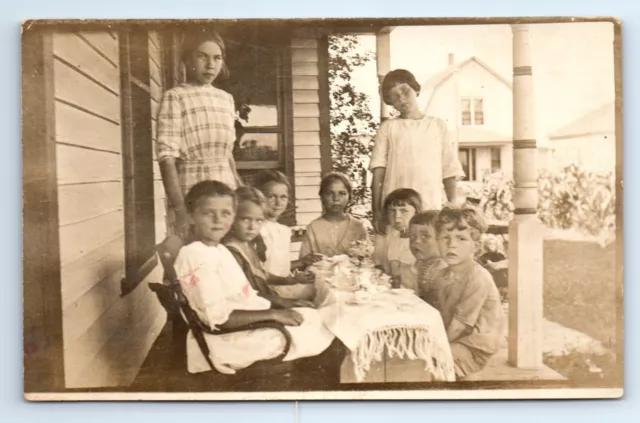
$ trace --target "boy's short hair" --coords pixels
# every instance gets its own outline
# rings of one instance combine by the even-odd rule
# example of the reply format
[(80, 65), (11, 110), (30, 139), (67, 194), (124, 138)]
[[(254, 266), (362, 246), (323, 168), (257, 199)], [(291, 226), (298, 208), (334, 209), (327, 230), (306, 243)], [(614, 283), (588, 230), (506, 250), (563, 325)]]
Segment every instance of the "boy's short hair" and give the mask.
[(191, 213), (194, 212), (199, 200), (205, 197), (223, 197), (227, 196), (232, 198), (234, 210), (237, 208), (236, 196), (233, 190), (228, 186), (222, 182), (211, 180), (206, 180), (197, 183), (191, 187), (185, 197), (185, 205), (187, 212)]
[(254, 187), (248, 186), (244, 186), (237, 189), (235, 193), (237, 200), (238, 205), (243, 202), (251, 202), (265, 210), (267, 204), (267, 200), (263, 193), (258, 189)]
[(438, 210), (427, 210), (429, 211), (420, 212), (414, 215), (411, 219), (409, 225), (416, 225), (435, 226), (436, 219), (438, 218)]
[(381, 85), (381, 95), (383, 100), (387, 105), (391, 105), (391, 100), (389, 97), (390, 90), (403, 83), (408, 85), (418, 94), (421, 92), (421, 87), (412, 73), (404, 69), (396, 69), (386, 74)]
[(416, 213), (422, 212), (422, 201), (420, 196), (418, 192), (412, 189), (406, 188), (402, 188), (393, 191), (386, 197), (384, 202), (383, 209), (386, 213), (389, 207), (394, 206), (410, 205), (415, 209)]
[(331, 172), (323, 177), (320, 184), (319, 195), (323, 196), (330, 184), (336, 181), (342, 182), (348, 192), (349, 200), (347, 201), (351, 202), (352, 196), (352, 185), (348, 178), (345, 174), (338, 172)]
[(271, 183), (284, 184), (287, 188), (288, 192), (291, 192), (291, 185), (289, 180), (282, 172), (275, 170), (264, 170), (257, 173), (253, 178), (253, 185), (257, 188), (264, 193), (264, 188), (267, 184)]
[(466, 205), (461, 207), (449, 206), (445, 206), (439, 213), (435, 225), (436, 233), (440, 233), (445, 225), (452, 223), (456, 223), (456, 229), (461, 230), (469, 228), (471, 231), (472, 239), (475, 241), (480, 241), (481, 235), (487, 231), (488, 225), (484, 216), (477, 208)]

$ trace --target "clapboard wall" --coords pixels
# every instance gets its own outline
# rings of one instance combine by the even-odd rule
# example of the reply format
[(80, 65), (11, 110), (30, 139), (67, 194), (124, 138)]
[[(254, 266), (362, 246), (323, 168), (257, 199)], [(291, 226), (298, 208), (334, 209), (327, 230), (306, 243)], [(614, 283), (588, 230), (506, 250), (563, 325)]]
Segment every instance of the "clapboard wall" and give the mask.
[(304, 226), (321, 215), (322, 207), (318, 194), (318, 190), (322, 172), (321, 159), (320, 76), (321, 71), (319, 63), (318, 38), (312, 30), (297, 30), (291, 39), (293, 116), (294, 174), (296, 203), (296, 220), (298, 225)]
[[(55, 101), (55, 139), (56, 145), (62, 304), (63, 316), (64, 375), (66, 388), (82, 388), (127, 385), (133, 380), (149, 349), (163, 325), (166, 318), (157, 301), (144, 282), (128, 295), (121, 297), (121, 280), (124, 275), (125, 240), (124, 228), (119, 50), (117, 33), (104, 32), (56, 33), (53, 37), (53, 65)], [(163, 232), (163, 211), (156, 223), (159, 238)], [(147, 279), (159, 279), (161, 270), (155, 269)], [(160, 76), (154, 88), (159, 97), (162, 88)], [(159, 205), (163, 202), (161, 195), (164, 191), (156, 189)], [(160, 50), (155, 37), (150, 50)]]

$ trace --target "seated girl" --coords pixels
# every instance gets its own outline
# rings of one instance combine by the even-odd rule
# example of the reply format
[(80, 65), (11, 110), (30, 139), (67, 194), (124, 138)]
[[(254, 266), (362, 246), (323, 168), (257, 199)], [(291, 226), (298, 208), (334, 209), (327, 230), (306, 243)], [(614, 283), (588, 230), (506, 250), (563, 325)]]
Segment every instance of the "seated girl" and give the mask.
[(266, 247), (266, 257), (265, 268), (268, 273), (281, 277), (288, 277), (293, 269), (301, 270), (320, 260), (322, 256), (311, 254), (292, 262), (289, 255), (292, 231), (288, 226), (278, 223), (278, 220), (284, 212), (289, 204), (289, 199), (291, 187), (287, 177), (279, 171), (267, 170), (258, 173), (254, 178), (254, 186), (260, 190), (266, 198), (267, 204), (264, 223), (260, 232)]
[(378, 257), (384, 258), (381, 263), (383, 268), (391, 277), (395, 287), (402, 286), (416, 290), (416, 281), (411, 270), (415, 260), (410, 248), (409, 231), (409, 224), (414, 215), (422, 211), (422, 202), (419, 194), (414, 189), (396, 189), (386, 197), (383, 206), (386, 219), (385, 242), (379, 243), (375, 247), (386, 249), (375, 253)]
[[(270, 300), (259, 296), (228, 249), (222, 245), (221, 241), (233, 223), (236, 212), (236, 200), (234, 192), (225, 184), (215, 181), (203, 181), (193, 186), (184, 198), (189, 220), (193, 227), (194, 240), (180, 249), (174, 265), (184, 293), (193, 309), (202, 321), (213, 329), (220, 328), (230, 329), (265, 320), (277, 321), (285, 325), (292, 338), (291, 348), (284, 361), (318, 355), (328, 348), (334, 336), (325, 328), (315, 310), (302, 308), (273, 310)], [(222, 373), (231, 374), (256, 362), (276, 357), (283, 351), (285, 341), (280, 333), (273, 329), (258, 329), (221, 335), (204, 335), (210, 350), (210, 358), (217, 370)], [(210, 369), (192, 333), (187, 336), (187, 366), (190, 373), (204, 372)]]
[(362, 223), (348, 214), (346, 210), (352, 198), (352, 187), (346, 175), (332, 171), (322, 179), (319, 192), (323, 208), (323, 215), (310, 223), (307, 227), (299, 255), (302, 260), (312, 254), (320, 254), (326, 256), (331, 256), (347, 254), (355, 241), (365, 240), (367, 233)]
[(262, 256), (256, 249), (255, 241), (260, 235), (261, 228), (265, 220), (266, 198), (256, 187), (240, 187), (236, 192), (238, 207), (236, 218), (224, 243), (236, 259), (254, 288), (258, 291), (260, 295), (269, 300), (274, 304), (281, 307), (314, 307), (310, 301), (315, 297), (314, 275), (310, 273), (299, 273), (294, 276), (287, 275), (283, 277), (271, 274), (265, 269), (264, 262), (266, 257)]
[[(506, 296), (508, 286), (508, 259), (499, 249), (498, 241), (493, 235), (488, 235), (484, 243), (484, 253), (477, 258), (477, 261), (490, 272), (499, 291), (503, 300)], [(506, 252), (507, 245), (506, 240), (503, 246)]]

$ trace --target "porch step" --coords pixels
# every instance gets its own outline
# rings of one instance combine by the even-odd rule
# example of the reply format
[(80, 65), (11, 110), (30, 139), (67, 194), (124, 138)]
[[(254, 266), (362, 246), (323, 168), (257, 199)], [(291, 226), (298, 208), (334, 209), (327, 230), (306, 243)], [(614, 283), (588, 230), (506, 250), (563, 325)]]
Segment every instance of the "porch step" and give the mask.
[(538, 369), (521, 369), (514, 367), (508, 363), (508, 348), (502, 348), (490, 359), (487, 365), (484, 369), (465, 378), (464, 381), (528, 381), (532, 380), (559, 381), (564, 381), (568, 379), (545, 365)]

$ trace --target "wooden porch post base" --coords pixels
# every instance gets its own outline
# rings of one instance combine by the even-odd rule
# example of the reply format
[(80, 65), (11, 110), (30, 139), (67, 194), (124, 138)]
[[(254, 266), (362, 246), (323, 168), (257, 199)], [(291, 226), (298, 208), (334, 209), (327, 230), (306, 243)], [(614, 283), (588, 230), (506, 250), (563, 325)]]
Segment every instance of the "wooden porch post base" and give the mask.
[(509, 231), (509, 305), (508, 360), (511, 365), (521, 369), (538, 369), (542, 367), (543, 280), (543, 250), (542, 246), (544, 230), (544, 225), (533, 215), (521, 215), (516, 217), (510, 222)]

